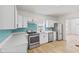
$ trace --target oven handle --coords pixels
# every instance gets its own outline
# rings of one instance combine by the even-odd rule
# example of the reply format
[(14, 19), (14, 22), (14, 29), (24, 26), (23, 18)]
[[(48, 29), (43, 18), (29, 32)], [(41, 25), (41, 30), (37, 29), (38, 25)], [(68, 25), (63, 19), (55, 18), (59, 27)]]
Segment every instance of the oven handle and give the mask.
[(33, 36), (29, 36), (32, 37), (36, 37), (40, 35), (35, 35)]

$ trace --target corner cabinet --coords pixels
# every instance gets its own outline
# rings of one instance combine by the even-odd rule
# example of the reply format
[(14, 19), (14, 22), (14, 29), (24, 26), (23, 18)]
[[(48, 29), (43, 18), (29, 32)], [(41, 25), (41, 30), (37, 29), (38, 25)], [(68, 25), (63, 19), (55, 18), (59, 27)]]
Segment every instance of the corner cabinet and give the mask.
[(14, 29), (18, 26), (16, 26), (17, 22), (16, 18), (17, 20), (17, 13), (16, 6), (12, 5), (1, 5), (0, 8), (0, 29)]

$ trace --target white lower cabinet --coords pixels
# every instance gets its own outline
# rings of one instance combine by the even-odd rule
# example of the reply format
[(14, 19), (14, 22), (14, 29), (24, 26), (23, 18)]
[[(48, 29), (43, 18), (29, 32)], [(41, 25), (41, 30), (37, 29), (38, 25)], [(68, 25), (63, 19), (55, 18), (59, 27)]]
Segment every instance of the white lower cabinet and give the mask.
[(2, 53), (23, 53), (27, 52), (27, 44), (25, 43), (26, 44), (22, 44), (17, 46), (4, 48), (2, 49)]
[(40, 33), (40, 44), (43, 44), (48, 42), (48, 33)]
[(41, 32), (40, 35), (40, 44), (42, 44), (46, 43), (50, 41), (56, 41), (56, 32)]
[(16, 34), (12, 34), (14, 35), (2, 46), (1, 51), (3, 53), (26, 53), (27, 51), (28, 46), (27, 37), (26, 33), (14, 33)]
[(55, 42), (56, 40), (56, 32), (53, 32), (53, 38)]

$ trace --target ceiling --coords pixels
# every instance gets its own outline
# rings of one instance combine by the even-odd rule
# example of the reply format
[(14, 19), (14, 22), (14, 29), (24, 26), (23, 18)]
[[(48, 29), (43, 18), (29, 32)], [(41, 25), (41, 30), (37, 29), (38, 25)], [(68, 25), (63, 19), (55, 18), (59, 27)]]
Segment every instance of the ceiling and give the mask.
[(17, 5), (17, 7), (20, 11), (21, 10), (27, 11), (40, 14), (44, 15), (57, 16), (61, 16), (63, 15), (74, 14), (72, 15), (77, 14), (78, 16), (79, 12), (79, 5)]

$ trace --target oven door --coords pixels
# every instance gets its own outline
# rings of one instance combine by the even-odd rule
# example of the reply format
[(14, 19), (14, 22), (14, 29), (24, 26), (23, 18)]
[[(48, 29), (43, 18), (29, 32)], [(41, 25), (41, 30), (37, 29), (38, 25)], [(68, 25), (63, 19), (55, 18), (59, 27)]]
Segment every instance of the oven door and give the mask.
[(34, 45), (39, 43), (39, 35), (32, 35), (34, 36), (29, 36), (29, 43), (30, 45)]

